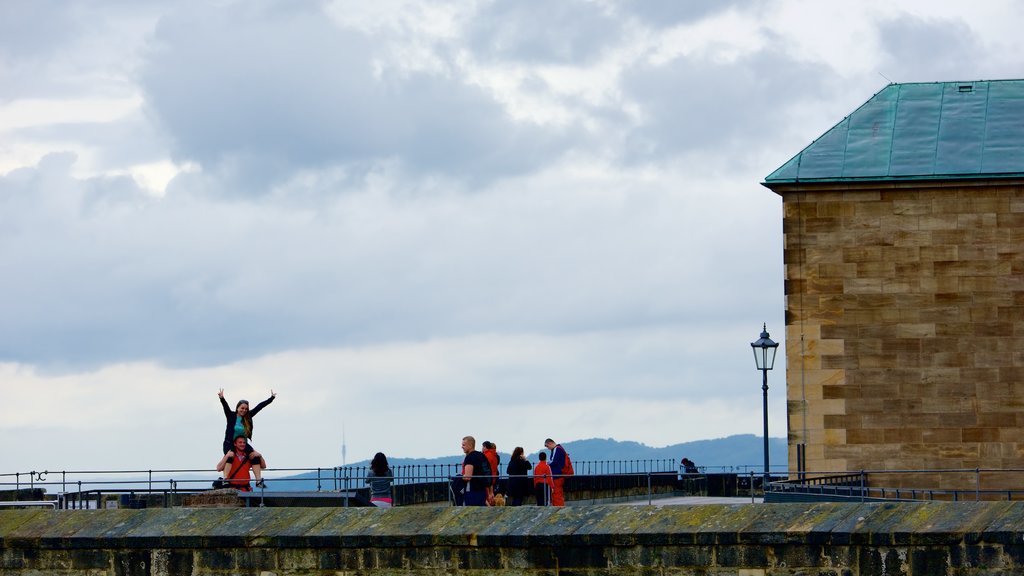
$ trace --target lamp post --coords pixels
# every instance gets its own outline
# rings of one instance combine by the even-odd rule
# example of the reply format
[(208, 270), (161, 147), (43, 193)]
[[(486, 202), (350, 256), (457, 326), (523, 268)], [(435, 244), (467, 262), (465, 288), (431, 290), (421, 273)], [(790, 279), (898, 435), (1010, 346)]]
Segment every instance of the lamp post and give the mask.
[(758, 340), (751, 343), (757, 369), (762, 371), (763, 377), (762, 389), (763, 393), (764, 464), (763, 489), (766, 489), (769, 481), (769, 447), (768, 424), (768, 381), (767, 372), (773, 368), (778, 343), (771, 340), (765, 324)]

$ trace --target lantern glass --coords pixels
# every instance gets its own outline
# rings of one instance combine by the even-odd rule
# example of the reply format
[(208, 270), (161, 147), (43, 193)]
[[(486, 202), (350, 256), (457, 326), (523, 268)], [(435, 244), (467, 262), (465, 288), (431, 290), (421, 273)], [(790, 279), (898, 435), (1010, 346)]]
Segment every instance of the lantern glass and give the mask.
[(762, 331), (759, 339), (751, 344), (755, 360), (757, 370), (772, 370), (774, 363), (778, 344), (770, 339), (769, 334), (766, 329)]

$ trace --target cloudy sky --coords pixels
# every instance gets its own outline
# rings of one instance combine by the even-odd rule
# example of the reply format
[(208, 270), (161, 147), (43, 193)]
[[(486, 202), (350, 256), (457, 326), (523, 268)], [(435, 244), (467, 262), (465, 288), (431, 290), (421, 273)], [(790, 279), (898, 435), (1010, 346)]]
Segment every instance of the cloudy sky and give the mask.
[[(392, 456), (427, 457), (456, 454), (464, 434), (534, 451), (548, 435), (563, 441), (605, 436), (657, 446), (761, 430), (760, 378), (748, 348), (765, 322), (776, 341), (784, 338), (781, 200), (758, 183), (889, 82), (1022, 78), (1021, 3), (1007, 1), (509, 0), (244, 1), (2, 0), (0, 18), (0, 473), (48, 469), (206, 468), (218, 460), (224, 421), (216, 392), (257, 402), (278, 391), (277, 401), (257, 417), (254, 443), (278, 468), (339, 465), (343, 433), (349, 462), (383, 451)], [(772, 436), (785, 436), (784, 365), (770, 374)]]

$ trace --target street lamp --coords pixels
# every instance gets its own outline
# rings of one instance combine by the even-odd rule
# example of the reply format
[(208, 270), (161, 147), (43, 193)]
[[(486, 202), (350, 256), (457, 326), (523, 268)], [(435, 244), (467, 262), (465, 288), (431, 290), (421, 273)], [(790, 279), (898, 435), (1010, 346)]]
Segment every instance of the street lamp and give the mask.
[(763, 489), (767, 489), (767, 485), (769, 481), (769, 447), (768, 424), (768, 381), (767, 372), (773, 368), (778, 343), (771, 340), (765, 324), (758, 340), (751, 343), (757, 369), (762, 371), (763, 377), (763, 416), (764, 438), (764, 466)]

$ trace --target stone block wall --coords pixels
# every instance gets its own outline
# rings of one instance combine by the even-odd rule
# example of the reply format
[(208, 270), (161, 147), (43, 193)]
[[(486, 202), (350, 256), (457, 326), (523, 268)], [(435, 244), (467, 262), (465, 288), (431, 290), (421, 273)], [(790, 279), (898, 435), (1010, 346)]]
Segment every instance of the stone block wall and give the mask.
[[(806, 445), (806, 470), (815, 471), (1024, 468), (1024, 184), (1018, 180), (772, 186), (783, 197), (785, 246), (787, 395), (791, 470), (797, 470), (795, 445)], [(889, 485), (974, 488), (975, 474), (948, 474), (939, 476), (905, 475), (873, 478)], [(1000, 475), (981, 488), (1024, 488), (1015, 475)]]
[(235, 575), (239, 576), (330, 575), (478, 575), (482, 576), (647, 574), (689, 576), (759, 576), (809, 574), (820, 576), (884, 575), (971, 576), (1024, 573), (1024, 503), (927, 503), (647, 506), (589, 506), (573, 508), (442, 508), (192, 509), (61, 511), (37, 510), (0, 511), (0, 576), (133, 576)]

